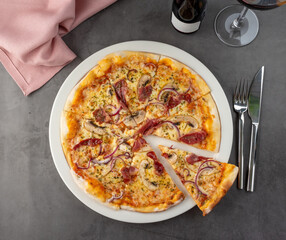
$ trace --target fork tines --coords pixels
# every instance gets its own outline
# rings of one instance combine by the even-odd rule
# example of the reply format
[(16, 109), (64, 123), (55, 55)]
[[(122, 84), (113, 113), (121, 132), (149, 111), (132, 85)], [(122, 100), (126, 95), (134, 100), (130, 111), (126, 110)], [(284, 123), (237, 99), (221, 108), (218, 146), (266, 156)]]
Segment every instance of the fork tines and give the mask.
[(248, 103), (247, 102), (249, 88), (248, 87), (248, 81), (244, 79), (240, 80), (236, 86), (234, 96), (234, 101), (236, 102), (240, 102), (244, 104)]

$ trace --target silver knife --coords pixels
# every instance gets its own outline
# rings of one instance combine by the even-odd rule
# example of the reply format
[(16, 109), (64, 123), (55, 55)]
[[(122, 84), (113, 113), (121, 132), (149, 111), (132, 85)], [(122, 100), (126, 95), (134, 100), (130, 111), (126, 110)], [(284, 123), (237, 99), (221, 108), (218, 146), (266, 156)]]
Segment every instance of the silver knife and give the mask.
[(250, 150), (249, 161), (248, 174), (247, 187), (247, 191), (253, 192), (254, 190), (255, 165), (256, 163), (256, 152), (257, 136), (260, 118), (261, 107), (262, 97), (263, 82), (264, 76), (264, 66), (261, 67), (261, 68), (256, 74), (252, 82), (249, 93), (248, 104), (248, 113), (252, 121), (251, 137)]

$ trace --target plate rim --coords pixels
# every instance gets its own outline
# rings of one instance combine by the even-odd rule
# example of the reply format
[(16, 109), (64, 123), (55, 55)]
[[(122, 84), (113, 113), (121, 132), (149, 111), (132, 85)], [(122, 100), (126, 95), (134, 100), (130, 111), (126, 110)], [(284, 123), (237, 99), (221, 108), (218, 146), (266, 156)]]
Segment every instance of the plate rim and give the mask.
[(140, 40), (117, 43), (102, 49), (94, 53), (80, 63), (69, 75), (65, 80), (59, 90), (55, 98), (51, 111), (49, 125), (49, 141), (52, 158), (58, 172), (63, 181), (68, 188), (83, 204), (100, 214), (115, 220), (131, 223), (149, 223), (163, 221), (177, 216), (189, 210), (195, 206), (194, 202), (188, 197), (181, 203), (168, 209), (165, 211), (153, 213), (142, 213), (133, 211), (121, 210), (116, 210), (106, 206), (102, 203), (86, 194), (76, 183), (73, 178), (70, 169), (63, 152), (60, 139), (60, 119), (65, 102), (70, 92), (80, 79), (97, 64), (97, 62), (109, 54), (118, 51), (144, 51), (152, 53), (159, 54), (173, 58), (187, 65), (201, 76), (207, 83), (211, 90), (211, 94), (217, 106), (221, 124), (221, 142), (219, 152), (214, 154), (214, 158), (218, 158), (223, 162), (228, 162), (232, 148), (233, 136), (233, 125), (231, 112), (229, 103), (223, 90), (217, 79), (207, 67), (195, 57), (183, 50), (174, 46), (160, 42)]

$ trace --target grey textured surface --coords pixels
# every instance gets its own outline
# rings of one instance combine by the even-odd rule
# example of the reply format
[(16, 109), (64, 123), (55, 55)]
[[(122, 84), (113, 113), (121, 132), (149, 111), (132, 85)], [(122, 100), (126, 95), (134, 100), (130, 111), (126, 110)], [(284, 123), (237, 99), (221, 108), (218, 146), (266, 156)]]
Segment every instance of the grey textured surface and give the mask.
[[(207, 12), (201, 28), (198, 32), (192, 35), (181, 34), (174, 30), (170, 22), (171, 1), (121, 0), (83, 23), (64, 38), (65, 42), (79, 57), (63, 69), (39, 90), (25, 98), (20, 90), (1, 64), (0, 67), (1, 84), (0, 105), (0, 164), (0, 240), (24, 239), (155, 239), (286, 239), (286, 199), (285, 182), (286, 163), (285, 158), (286, 112), (285, 108), (286, 96), (286, 7), (262, 12), (256, 11), (260, 24), (260, 31), (256, 40), (248, 46), (241, 48), (231, 48), (224, 45), (216, 38), (213, 28), (214, 17), (223, 6), (237, 2), (224, 0), (209, 0)], [(57, 92), (67, 76), (80, 62), (93, 53), (112, 44), (130, 40), (151, 40), (163, 42), (176, 46), (188, 52), (203, 62), (218, 79), (230, 102), (232, 102), (232, 93), (237, 81), (243, 78), (251, 79), (260, 66), (265, 65), (266, 69), (261, 125), (259, 152), (256, 180), (256, 192), (250, 193), (239, 190), (234, 185), (218, 206), (208, 216), (203, 217), (197, 207), (173, 219), (153, 224), (129, 224), (111, 220), (92, 211), (75, 198), (65, 185), (58, 174), (51, 157), (48, 140), (48, 127), (51, 108)], [(247, 118), (245, 155), (248, 159), (248, 153), (250, 126)], [(236, 164), (236, 131), (230, 162)], [(234, 121), (236, 116), (232, 111)]]

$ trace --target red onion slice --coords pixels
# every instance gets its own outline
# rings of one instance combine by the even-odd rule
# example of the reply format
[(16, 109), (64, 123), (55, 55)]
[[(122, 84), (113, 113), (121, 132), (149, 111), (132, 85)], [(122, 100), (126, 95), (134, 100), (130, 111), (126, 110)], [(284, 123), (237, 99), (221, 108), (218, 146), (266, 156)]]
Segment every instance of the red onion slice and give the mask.
[(201, 164), (198, 169), (198, 173), (202, 167), (205, 163), (212, 162), (219, 163), (215, 160), (210, 159), (206, 160), (202, 163)]
[(198, 192), (200, 192), (202, 194), (207, 196), (207, 193), (203, 192), (205, 191), (200, 188), (199, 187), (198, 182), (197, 182), (200, 175), (204, 170), (212, 169), (215, 167), (208, 166), (206, 167), (205, 167), (201, 169), (199, 169), (195, 178), (195, 185), (197, 186)]
[(124, 164), (125, 165), (126, 165), (125, 161), (119, 156), (117, 156), (113, 158), (111, 163), (110, 166), (110, 170), (112, 170), (114, 168), (116, 161), (118, 158), (122, 160)]
[(187, 175), (185, 176), (189, 176), (190, 174), (190, 170), (186, 168), (185, 169), (184, 167), (183, 172), (187, 171)]
[(100, 165), (107, 164), (112, 160), (112, 156), (111, 158), (109, 158), (105, 160), (101, 161), (94, 159), (92, 159), (92, 161), (95, 165), (96, 164)]
[(122, 106), (121, 106), (113, 113), (108, 115), (112, 116), (115, 116), (119, 114), (122, 109)]
[(159, 93), (157, 97), (157, 100), (160, 101), (160, 99), (163, 94), (163, 93), (167, 91), (172, 92), (178, 95), (180, 94), (173, 88), (163, 88)]
[(159, 105), (164, 107), (165, 109), (165, 112), (162, 113), (164, 114), (166, 112), (169, 117), (170, 115), (169, 110), (165, 104), (160, 102), (151, 102), (153, 103), (149, 103), (147, 107), (151, 105)]
[(161, 124), (167, 123), (171, 124), (176, 130), (178, 134), (179, 139), (181, 136), (180, 130), (179, 129), (173, 122), (169, 121), (165, 121)]
[(145, 62), (145, 66), (149, 67), (150, 66), (151, 66), (155, 69), (153, 70), (157, 69), (156, 65), (154, 63), (150, 62), (146, 63)]
[(98, 157), (99, 156), (102, 154), (102, 144), (100, 144), (99, 149)]
[(90, 163), (92, 159), (90, 159), (88, 163), (87, 167), (81, 167), (77, 164), (79, 163), (75, 163), (78, 169), (82, 169), (85, 170), (89, 168), (90, 168)]
[(124, 154), (121, 154), (115, 157), (123, 157), (124, 155), (125, 159), (131, 158), (131, 156), (129, 152), (125, 152)]
[(123, 196), (124, 192), (123, 191), (119, 194), (121, 195), (115, 196), (117, 195), (112, 195), (112, 197), (108, 199), (107, 198), (107, 202), (109, 202), (109, 203), (117, 199), (121, 199)]
[[(207, 196), (205, 193), (201, 192), (201, 191), (198, 186), (196, 182), (189, 180), (183, 182), (186, 183), (190, 183), (194, 185), (198, 192), (199, 193), (200, 193), (205, 196)], [(198, 195), (197, 196), (198, 198)]]
[(113, 156), (118, 149), (120, 145), (121, 144), (118, 144), (114, 151), (110, 154), (106, 156), (104, 156), (104, 159), (108, 158)]

